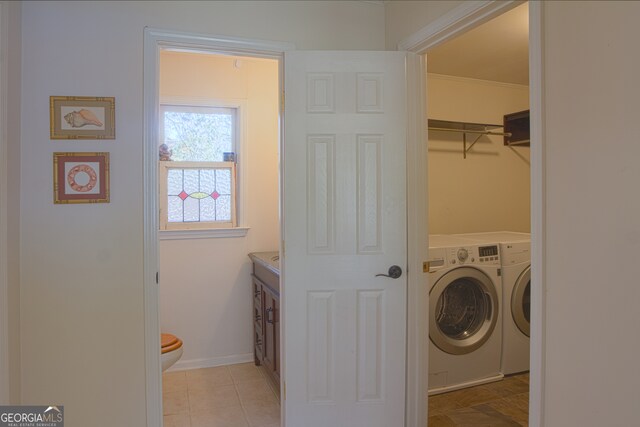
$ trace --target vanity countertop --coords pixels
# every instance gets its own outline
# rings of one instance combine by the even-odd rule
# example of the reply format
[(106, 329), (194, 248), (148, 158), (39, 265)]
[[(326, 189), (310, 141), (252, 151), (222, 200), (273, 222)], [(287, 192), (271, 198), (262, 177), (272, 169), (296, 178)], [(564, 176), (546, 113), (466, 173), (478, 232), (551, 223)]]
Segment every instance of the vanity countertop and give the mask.
[(248, 254), (252, 261), (261, 265), (275, 274), (279, 276), (280, 274), (279, 251), (271, 251), (269, 252), (255, 252)]

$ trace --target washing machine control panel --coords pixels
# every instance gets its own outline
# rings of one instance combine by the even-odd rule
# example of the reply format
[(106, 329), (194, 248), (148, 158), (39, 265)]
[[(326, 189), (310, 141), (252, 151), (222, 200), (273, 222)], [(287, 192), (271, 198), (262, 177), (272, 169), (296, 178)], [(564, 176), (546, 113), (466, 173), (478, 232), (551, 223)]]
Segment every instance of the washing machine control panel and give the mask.
[(465, 248), (459, 248), (457, 252), (457, 257), (460, 262), (464, 262), (468, 259), (469, 255), (469, 253), (467, 249)]
[(472, 246), (462, 247), (457, 247), (449, 248), (448, 255), (450, 265), (480, 264), (483, 265), (500, 265), (499, 245), (493, 245)]

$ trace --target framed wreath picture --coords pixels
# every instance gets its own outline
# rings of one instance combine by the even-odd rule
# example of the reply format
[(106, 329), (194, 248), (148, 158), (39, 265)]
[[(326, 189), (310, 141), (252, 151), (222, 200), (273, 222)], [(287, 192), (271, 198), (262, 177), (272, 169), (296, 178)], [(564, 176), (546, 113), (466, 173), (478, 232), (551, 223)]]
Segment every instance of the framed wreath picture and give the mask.
[(50, 96), (50, 139), (115, 139), (115, 97), (72, 97)]
[(109, 152), (96, 152), (92, 153), (84, 152), (77, 153), (65, 152), (54, 152), (53, 157), (54, 204), (84, 203), (106, 203), (110, 202), (109, 183)]

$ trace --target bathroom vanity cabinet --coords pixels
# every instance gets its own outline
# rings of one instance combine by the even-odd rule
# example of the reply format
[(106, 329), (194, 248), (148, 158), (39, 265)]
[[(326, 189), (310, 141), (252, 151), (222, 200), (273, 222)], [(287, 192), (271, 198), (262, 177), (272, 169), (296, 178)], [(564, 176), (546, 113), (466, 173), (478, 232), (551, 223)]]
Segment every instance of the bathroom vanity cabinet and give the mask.
[(278, 252), (260, 252), (248, 254), (253, 262), (252, 282), (254, 339), (254, 356), (256, 365), (261, 366), (267, 377), (273, 384), (279, 396), (280, 384), (280, 353), (279, 294), (280, 290), (279, 281), (280, 275), (278, 257)]

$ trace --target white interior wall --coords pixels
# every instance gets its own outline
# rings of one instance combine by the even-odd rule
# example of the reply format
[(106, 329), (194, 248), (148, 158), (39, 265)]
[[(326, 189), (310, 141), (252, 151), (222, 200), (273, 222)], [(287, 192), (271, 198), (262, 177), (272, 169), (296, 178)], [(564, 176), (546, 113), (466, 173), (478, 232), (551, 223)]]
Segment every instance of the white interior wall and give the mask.
[(385, 33), (386, 49), (391, 50), (396, 50), (398, 42), (412, 35), (448, 12), (465, 3), (463, 0), (447, 1), (435, 0), (424, 1), (406, 0), (395, 0), (385, 2), (385, 25), (386, 29)]
[[(341, 48), (382, 49), (384, 17), (377, 5), (364, 2), (302, 2), (304, 7), (288, 2), (175, 2), (44, 2), (23, 3), (22, 177), (21, 198), (22, 292), (23, 402), (59, 402), (75, 409), (66, 413), (68, 425), (144, 425), (144, 360), (142, 318), (141, 181), (140, 177), (142, 129), (142, 29), (146, 25), (201, 32), (293, 41), (301, 48)], [(549, 2), (545, 3), (546, 75), (545, 105), (547, 152), (547, 294), (546, 425), (630, 425), (639, 419), (634, 411), (639, 380), (633, 357), (640, 349), (628, 326), (635, 323), (637, 293), (633, 257), (638, 248), (638, 202), (633, 197), (639, 171), (634, 162), (639, 157), (635, 119), (638, 115), (637, 57), (636, 53), (638, 2)], [(51, 152), (106, 149), (112, 152), (112, 203), (100, 206), (53, 206), (51, 202)], [(117, 141), (48, 141), (48, 96), (53, 95), (99, 95), (117, 96)], [(415, 31), (434, 19), (428, 18), (406, 32)], [(406, 7), (389, 1), (386, 9)], [(402, 39), (402, 34), (387, 34), (393, 40)], [(120, 349), (112, 349), (110, 342), (117, 339)]]
[[(502, 136), (482, 136), (463, 159), (462, 134), (430, 131), (428, 171), (429, 177), (429, 229), (432, 234), (462, 233), (506, 230), (524, 232), (530, 232), (530, 180), (529, 147), (504, 147)], [(427, 107), (429, 118), (443, 120), (479, 123), (503, 124), (503, 115), (529, 109), (529, 88), (526, 86), (432, 74), (427, 74)], [(477, 137), (469, 133), (467, 139), (469, 143)], [(500, 127), (497, 132), (504, 131)]]
[[(31, 1), (22, 3), (22, 97), (20, 249), (21, 253), (20, 309), (22, 358), (22, 403), (54, 402), (65, 405), (68, 426), (145, 425), (145, 364), (144, 355), (142, 154), (143, 128), (143, 31), (145, 26), (184, 31), (293, 42), (301, 49), (347, 49), (380, 50), (384, 48), (384, 8), (380, 4), (356, 1), (324, 2), (238, 2), (234, 1), (204, 2), (123, 2)], [(111, 200), (110, 204), (54, 205), (52, 201), (52, 153), (56, 151), (109, 151), (111, 156)], [(116, 139), (103, 141), (49, 140), (49, 96), (116, 96)]]
[(7, 187), (5, 213), (6, 213), (7, 259), (7, 272), (8, 286), (7, 290), (8, 324), (8, 337), (9, 351), (8, 356), (9, 378), (9, 402), (15, 404), (20, 402), (20, 374), (21, 370), (20, 317), (20, 201), (16, 199), (16, 195), (20, 193), (21, 184), (20, 179), (20, 139), (21, 71), (21, 4), (17, 2), (4, 1), (2, 6), (3, 17), (3, 37), (7, 36), (7, 40), (3, 40), (3, 46), (6, 50), (6, 56), (2, 59), (7, 61), (3, 66), (2, 72), (7, 74), (8, 84), (2, 89), (6, 96), (4, 103), (6, 110), (6, 169)]
[(240, 226), (251, 227), (246, 237), (175, 240), (161, 240), (159, 245), (160, 261), (160, 308), (161, 330), (175, 334), (183, 340), (184, 353), (173, 369), (212, 366), (253, 360), (251, 272), (251, 263), (247, 256), (249, 252), (279, 250), (278, 146), (279, 97), (278, 64), (275, 60), (242, 58), (237, 69), (234, 57), (190, 54), (163, 51), (160, 58), (160, 99), (175, 99), (215, 100), (231, 102), (242, 101), (246, 107), (246, 126), (243, 136), (239, 167), (241, 173), (244, 222)]
[(640, 115), (640, 88), (638, 81), (640, 62), (638, 51), (640, 2), (598, 2), (544, 2), (544, 117), (546, 121), (546, 274), (543, 279), (546, 283), (545, 426), (627, 426), (640, 424), (637, 408), (640, 378), (637, 362), (640, 344), (636, 331), (639, 291), (636, 255), (640, 252), (640, 200), (637, 187), (640, 180), (640, 130), (636, 124)]

